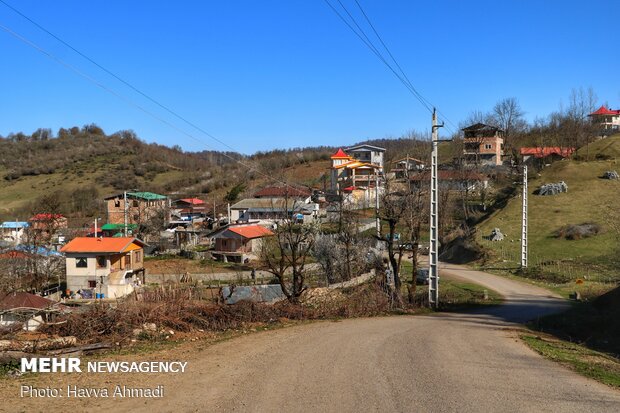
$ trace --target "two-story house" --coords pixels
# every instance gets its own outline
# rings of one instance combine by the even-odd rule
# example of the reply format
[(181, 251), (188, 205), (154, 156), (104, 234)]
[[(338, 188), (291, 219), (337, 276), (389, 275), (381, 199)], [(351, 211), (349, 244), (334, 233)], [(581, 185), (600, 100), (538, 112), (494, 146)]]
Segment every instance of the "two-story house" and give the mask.
[(462, 129), (464, 133), (464, 144), (463, 151), (464, 159), (467, 164), (478, 165), (502, 165), (504, 153), (504, 141), (503, 137), (504, 131), (497, 127), (480, 123), (478, 123)]
[(172, 207), (174, 214), (178, 216), (183, 220), (191, 221), (196, 218), (205, 217), (207, 208), (205, 201), (197, 198), (183, 198), (185, 199), (180, 199), (173, 202)]
[(387, 149), (366, 144), (361, 144), (345, 149), (345, 152), (350, 155), (355, 159), (362, 162), (372, 164), (378, 166), (382, 172), (383, 171), (384, 163), (384, 155)]
[(144, 278), (144, 249), (145, 243), (136, 238), (126, 237), (101, 238), (85, 237), (79, 237), (72, 240), (61, 249), (66, 258), (66, 273), (67, 289), (74, 292), (79, 290), (84, 298), (95, 298), (99, 293), (102, 298), (116, 298), (124, 296), (132, 292), (135, 285), (141, 281), (137, 277), (141, 274)]
[(25, 231), (29, 226), (29, 222), (11, 221), (7, 221), (0, 224), (0, 236), (1, 240), (9, 243), (13, 245), (17, 245), (21, 243), (24, 238), (25, 240)]
[(151, 219), (157, 216), (163, 216), (165, 222), (170, 221), (170, 211), (168, 197), (150, 192), (125, 192), (104, 198), (106, 202), (107, 216), (107, 222), (111, 224), (124, 224), (126, 219), (128, 224), (134, 224), (141, 225), (147, 222)]
[(620, 110), (613, 110), (608, 108), (603, 104), (599, 109), (587, 115), (591, 118), (592, 122), (599, 125), (603, 132), (611, 131), (616, 132), (620, 130)]

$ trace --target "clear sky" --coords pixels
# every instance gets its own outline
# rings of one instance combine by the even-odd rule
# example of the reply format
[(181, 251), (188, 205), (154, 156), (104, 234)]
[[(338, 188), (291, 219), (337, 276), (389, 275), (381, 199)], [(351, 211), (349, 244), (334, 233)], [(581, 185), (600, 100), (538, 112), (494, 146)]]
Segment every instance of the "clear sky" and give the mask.
[[(411, 130), (429, 130), (430, 114), (327, 6), (324, 0), (152, 1), (89, 0), (85, 1), (4, 0), (99, 63), (240, 152), (318, 145), (345, 145), (369, 138), (397, 137)], [(440, 1), (358, 0), (418, 91), (457, 125), (473, 110), (488, 111), (499, 98), (517, 97), (530, 120), (556, 110), (573, 88), (592, 87), (601, 101), (620, 108), (619, 54), (617, 42), (617, 22), (620, 15), (620, 1), (593, 3), (574, 0)], [(40, 127), (59, 128), (96, 122), (108, 133), (131, 128), (145, 141), (180, 146), (187, 150), (228, 149), (173, 117), (53, 39), (0, 3), (0, 23), (155, 114), (205, 142), (201, 144), (101, 89), (0, 29), (0, 135), (18, 131), (29, 133)], [(365, 23), (354, 0), (341, 0), (361, 23)], [(337, 8), (339, 0), (330, 0)]]

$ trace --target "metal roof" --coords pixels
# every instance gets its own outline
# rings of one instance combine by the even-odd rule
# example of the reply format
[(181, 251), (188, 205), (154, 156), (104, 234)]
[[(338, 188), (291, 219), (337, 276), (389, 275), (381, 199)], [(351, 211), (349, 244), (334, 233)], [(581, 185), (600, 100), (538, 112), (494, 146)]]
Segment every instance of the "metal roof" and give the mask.
[(0, 228), (12, 229), (16, 229), (29, 227), (29, 223), (28, 222), (14, 221), (7, 221), (0, 224)]

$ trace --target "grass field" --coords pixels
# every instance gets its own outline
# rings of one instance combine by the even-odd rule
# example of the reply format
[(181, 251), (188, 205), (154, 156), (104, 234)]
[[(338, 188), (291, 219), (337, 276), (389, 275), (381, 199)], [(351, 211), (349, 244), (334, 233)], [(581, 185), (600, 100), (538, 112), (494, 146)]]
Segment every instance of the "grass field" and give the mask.
[[(614, 259), (619, 251), (615, 233), (609, 227), (609, 207), (620, 205), (620, 181), (606, 180), (600, 178), (604, 171), (619, 169), (614, 160), (588, 162), (566, 161), (555, 162), (552, 166), (545, 168), (539, 176), (530, 175), (528, 203), (529, 223), (529, 259), (532, 267), (540, 266), (544, 270), (565, 272), (574, 278), (606, 280), (617, 276)], [(493, 215), (479, 226), (476, 239), (491, 252), (491, 262), (494, 266), (517, 267), (520, 257), (521, 197), (517, 196), (509, 201), (507, 206)], [(565, 225), (591, 222), (601, 225), (602, 234), (578, 240), (568, 240), (555, 237), (554, 232)], [(533, 193), (543, 183), (565, 181), (568, 186), (568, 192), (553, 196), (538, 196)], [(503, 242), (491, 242), (484, 238), (497, 226), (506, 237)]]

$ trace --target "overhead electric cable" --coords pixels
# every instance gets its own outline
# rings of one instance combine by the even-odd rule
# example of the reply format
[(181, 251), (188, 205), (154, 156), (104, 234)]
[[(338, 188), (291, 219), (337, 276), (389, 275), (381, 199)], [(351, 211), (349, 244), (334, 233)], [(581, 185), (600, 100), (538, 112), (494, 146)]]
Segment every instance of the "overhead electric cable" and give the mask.
[[(41, 53), (52, 60), (83, 78), (94, 84), (103, 90), (111, 94), (129, 105), (134, 107), (162, 123), (172, 128), (178, 132), (215, 151), (216, 149), (207, 144), (204, 140), (198, 138), (161, 117), (155, 114), (112, 89), (97, 80), (74, 66), (66, 62), (14, 31), (0, 23), (0, 28), (17, 39)], [(272, 181), (283, 184), (288, 187), (294, 186), (287, 182), (277, 179), (270, 175), (229, 155), (225, 152), (218, 152), (223, 156), (243, 166), (249, 170), (257, 173), (267, 178)]]
[[(414, 86), (383, 40), (358, 1), (355, 0), (362, 14), (396, 66), (396, 69), (391, 65), (370, 39), (361, 26), (357, 22), (355, 18), (346, 7), (341, 0), (337, 0), (341, 7), (349, 17), (358, 30), (356, 30), (338, 10), (334, 6), (329, 0), (323, 0), (328, 6), (340, 19), (375, 55), (397, 78), (424, 107), (432, 114), (434, 105), (419, 92)], [(447, 117), (437, 109), (437, 112), (441, 114), (443, 119), (457, 128)], [(450, 127), (446, 125), (446, 127), (454, 133)]]
[(67, 42), (32, 19), (14, 7), (9, 4), (4, 0), (0, 0), (0, 2), (44, 32), (58, 41), (103, 71), (134, 91), (158, 106), (195, 129), (199, 131), (222, 145), (235, 152), (237, 151), (225, 142), (219, 139), (187, 119), (149, 95), (114, 73)]

